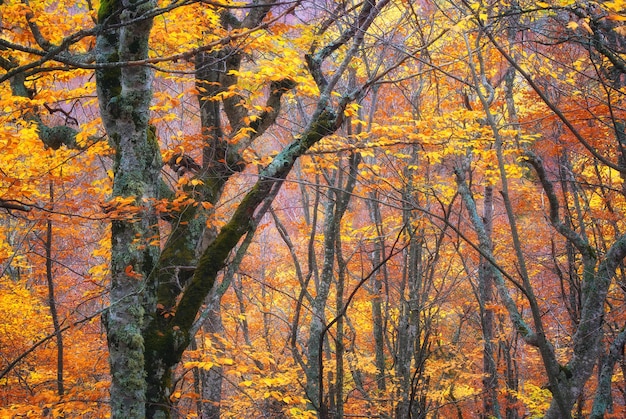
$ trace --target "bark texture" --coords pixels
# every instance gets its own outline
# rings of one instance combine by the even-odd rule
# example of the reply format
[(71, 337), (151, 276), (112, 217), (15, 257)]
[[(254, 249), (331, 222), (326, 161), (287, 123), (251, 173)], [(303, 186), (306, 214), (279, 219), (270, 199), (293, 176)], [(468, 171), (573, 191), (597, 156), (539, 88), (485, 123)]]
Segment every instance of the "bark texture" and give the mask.
[(159, 148), (153, 131), (149, 130), (149, 105), (152, 95), (152, 73), (147, 66), (114, 67), (119, 62), (144, 60), (148, 55), (148, 41), (153, 19), (145, 17), (155, 6), (155, 1), (133, 2), (129, 0), (102, 1), (97, 19), (103, 28), (96, 41), (96, 62), (112, 66), (95, 72), (102, 119), (110, 142), (115, 151), (113, 193), (113, 206), (116, 198), (133, 198), (136, 209), (120, 216), (112, 223), (112, 243), (110, 307), (104, 317), (107, 333), (112, 380), (111, 393), (112, 418), (146, 418), (145, 344), (142, 332), (149, 322), (149, 315), (154, 309), (155, 299), (148, 279), (158, 261), (158, 247), (141, 245), (157, 234), (157, 217), (151, 207), (152, 200), (157, 197), (158, 184), (161, 165)]

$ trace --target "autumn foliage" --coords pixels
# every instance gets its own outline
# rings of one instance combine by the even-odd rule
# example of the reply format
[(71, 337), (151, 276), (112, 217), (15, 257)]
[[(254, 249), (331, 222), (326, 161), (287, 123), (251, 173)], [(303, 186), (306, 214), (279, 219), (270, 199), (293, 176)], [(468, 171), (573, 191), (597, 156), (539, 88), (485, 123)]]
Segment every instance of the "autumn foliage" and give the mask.
[[(0, 13), (0, 417), (119, 417), (120, 393), (138, 402), (144, 417), (303, 418), (379, 417), (384, 418), (612, 418), (626, 416), (626, 331), (624, 258), (626, 254), (626, 4), (621, 1), (398, 1), (344, 2), (308, 1), (131, 1), (3, 0)], [(138, 367), (125, 383), (122, 368)]]

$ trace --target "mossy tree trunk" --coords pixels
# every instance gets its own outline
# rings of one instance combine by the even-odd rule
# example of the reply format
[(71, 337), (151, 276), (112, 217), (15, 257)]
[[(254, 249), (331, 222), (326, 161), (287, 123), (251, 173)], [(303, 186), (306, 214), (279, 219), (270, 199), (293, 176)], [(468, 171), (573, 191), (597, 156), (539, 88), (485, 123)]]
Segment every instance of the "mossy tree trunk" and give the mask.
[[(230, 220), (219, 232), (205, 227), (204, 219), (211, 213), (200, 213), (199, 207), (188, 206), (179, 216), (184, 222), (177, 224), (164, 248), (158, 267), (157, 309), (145, 333), (148, 386), (148, 416), (156, 417), (158, 412), (166, 417), (169, 411), (169, 395), (171, 391), (171, 371), (175, 367), (193, 336), (197, 316), (207, 296), (213, 288), (217, 277), (227, 263), (232, 251), (243, 237), (252, 233), (250, 222), (259, 217), (260, 205), (277, 192), (298, 158), (324, 137), (336, 131), (343, 123), (343, 113), (347, 104), (365, 95), (367, 84), (354, 89), (333, 104), (330, 100), (330, 93), (363, 42), (363, 35), (378, 12), (371, 3), (363, 7), (363, 19), (359, 20), (360, 31), (351, 31), (348, 36), (341, 38), (341, 44), (353, 43), (341, 67), (330, 84), (323, 77), (322, 66), (332, 50), (315, 45), (310, 52), (309, 70), (317, 80), (321, 92), (315, 109), (310, 116), (308, 125), (261, 170), (256, 184), (249, 190), (231, 216)], [(225, 47), (220, 50), (201, 53), (196, 56), (196, 81), (198, 85), (202, 128), (205, 139), (201, 169), (196, 176), (204, 185), (196, 190), (199, 200), (217, 204), (225, 185), (233, 175), (244, 169), (241, 152), (273, 125), (280, 112), (282, 96), (296, 86), (289, 78), (269, 83), (265, 109), (251, 124), (249, 136), (234, 143), (229, 139), (250, 121), (248, 110), (239, 104), (246, 99), (236, 94), (219, 101), (214, 96), (237, 84), (236, 70), (241, 66), (243, 52), (231, 47)], [(228, 11), (223, 11), (221, 22), (225, 29), (253, 28), (260, 25), (276, 0), (262, 0), (239, 19)], [(195, 266), (183, 276), (173, 277), (173, 272), (180, 272), (179, 266)], [(175, 316), (163, 316), (162, 307)], [(228, 121), (221, 122), (225, 114)]]
[(146, 244), (158, 236), (157, 219), (151, 203), (157, 195), (161, 165), (159, 148), (153, 131), (149, 130), (149, 106), (152, 95), (152, 73), (147, 66), (115, 66), (120, 62), (145, 60), (148, 55), (148, 43), (152, 22), (150, 18), (136, 19), (151, 11), (156, 6), (154, 1), (133, 2), (128, 0), (102, 1), (98, 18), (104, 28), (96, 39), (96, 59), (99, 64), (110, 64), (96, 72), (97, 89), (102, 119), (110, 142), (115, 151), (112, 207), (118, 198), (134, 198), (134, 209), (120, 214), (112, 221), (112, 238), (110, 306), (103, 318), (107, 332), (112, 381), (110, 390), (112, 418), (146, 418), (146, 383), (144, 367), (144, 352), (145, 344), (142, 332), (147, 325), (147, 320), (155, 308), (154, 287), (148, 280), (159, 258), (159, 247)]

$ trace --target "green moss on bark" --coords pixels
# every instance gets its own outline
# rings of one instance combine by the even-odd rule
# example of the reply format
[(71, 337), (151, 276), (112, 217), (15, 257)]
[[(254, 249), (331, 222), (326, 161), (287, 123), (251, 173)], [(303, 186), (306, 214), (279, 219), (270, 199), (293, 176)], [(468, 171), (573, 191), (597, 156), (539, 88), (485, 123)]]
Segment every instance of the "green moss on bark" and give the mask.
[[(115, 97), (121, 95), (121, 86), (120, 82), (121, 76), (121, 68), (109, 68), (109, 69), (98, 70), (98, 81), (101, 88), (109, 92), (111, 97)], [(116, 52), (108, 56), (106, 61), (109, 63), (115, 63), (119, 62), (119, 56)]]
[(42, 141), (46, 146), (55, 150), (59, 149), (63, 145), (69, 148), (76, 148), (76, 137), (77, 133), (75, 129), (67, 126), (62, 126), (48, 127), (39, 120), (37, 122), (39, 130), (39, 134)]
[(308, 135), (302, 140), (302, 145), (306, 150), (326, 136), (331, 134), (335, 131), (335, 127), (337, 120), (337, 115), (330, 109), (324, 109), (314, 124), (309, 131)]
[[(119, 0), (101, 0), (100, 6), (98, 10), (98, 14), (97, 17), (98, 23), (102, 23), (120, 9), (121, 4)], [(115, 22), (108, 22), (111, 23), (117, 23), (118, 19), (115, 19)]]
[(145, 333), (146, 348), (145, 353), (145, 367), (147, 378), (147, 384), (146, 397), (148, 401), (146, 408), (147, 417), (153, 418), (162, 417), (169, 418), (170, 401), (169, 397), (172, 386), (172, 367), (177, 364), (180, 357), (187, 344), (180, 345), (180, 332), (172, 329), (167, 319), (162, 318), (155, 318), (150, 327)]

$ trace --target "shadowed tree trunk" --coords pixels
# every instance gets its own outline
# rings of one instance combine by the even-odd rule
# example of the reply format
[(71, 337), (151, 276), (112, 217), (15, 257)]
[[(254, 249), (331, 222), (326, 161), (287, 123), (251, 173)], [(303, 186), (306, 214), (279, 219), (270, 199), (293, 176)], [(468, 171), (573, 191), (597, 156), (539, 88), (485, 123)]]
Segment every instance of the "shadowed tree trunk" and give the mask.
[[(496, 417), (500, 418), (500, 411), (497, 397), (498, 393), (497, 365), (495, 356), (494, 345), (494, 310), (490, 307), (494, 302), (493, 288), (494, 278), (488, 262), (483, 256), (480, 262), (478, 286), (478, 294), (480, 299), (481, 317), (481, 322), (483, 338), (483, 388), (484, 392), (483, 397), (483, 410), (481, 417), (485, 419)], [(485, 225), (485, 230), (490, 242), (492, 238), (493, 220), (493, 186), (485, 186), (483, 205), (483, 221)]]
[[(46, 277), (48, 289), (48, 303), (52, 320), (57, 346), (57, 394), (62, 397), (65, 393), (64, 384), (64, 351), (63, 338), (60, 325), (55, 294), (54, 276), (53, 267), (53, 225), (52, 220), (48, 219), (46, 223), (46, 233), (44, 245), (45, 249), (46, 265)], [(54, 184), (50, 182), (49, 189), (50, 205), (54, 205)]]

